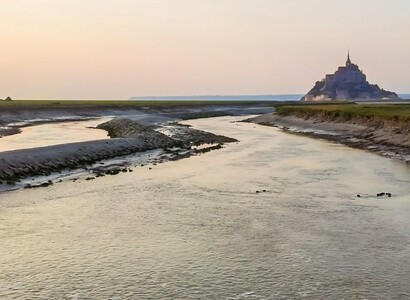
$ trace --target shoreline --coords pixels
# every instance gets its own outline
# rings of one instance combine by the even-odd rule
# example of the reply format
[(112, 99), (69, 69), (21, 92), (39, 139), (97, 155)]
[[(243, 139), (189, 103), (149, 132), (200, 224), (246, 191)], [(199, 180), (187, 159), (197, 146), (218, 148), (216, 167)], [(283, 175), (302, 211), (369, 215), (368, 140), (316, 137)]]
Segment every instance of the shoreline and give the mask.
[[(116, 118), (96, 126), (108, 132), (110, 139), (97, 140), (62, 144), (57, 145), (0, 152), (0, 190), (9, 190), (19, 188), (29, 188), (49, 186), (58, 181), (63, 177), (67, 177), (72, 171), (84, 170), (90, 173), (90, 180), (107, 175), (115, 175), (121, 172), (126, 172), (128, 167), (134, 163), (144, 165), (149, 163), (154, 164), (184, 158), (222, 148), (225, 143), (239, 142), (235, 139), (218, 135), (212, 133), (194, 129), (178, 123), (164, 124), (155, 129), (141, 125), (136, 121), (125, 118)], [(141, 159), (147, 151), (158, 150), (158, 154), (148, 159)], [(27, 178), (33, 179), (39, 176), (39, 180), (27, 182)], [(134, 162), (129, 156), (135, 156)], [(108, 162), (115, 159), (115, 163)], [(92, 166), (100, 162), (99, 166)]]
[(298, 134), (311, 137), (324, 139), (330, 141), (339, 143), (354, 148), (365, 150), (376, 153), (383, 156), (403, 161), (410, 165), (410, 135), (407, 128), (398, 128), (394, 126), (384, 126), (367, 122), (361, 122), (360, 120), (344, 121), (334, 121), (322, 118), (318, 116), (306, 116), (288, 115), (284, 116), (273, 113), (269, 113), (253, 118), (248, 119), (243, 121), (260, 125), (276, 127), (292, 134)]
[[(90, 171), (91, 166), (100, 162), (110, 164), (109, 160), (116, 160), (114, 167), (104, 170), (105, 166), (100, 167), (101, 171), (92, 169), (91, 173), (115, 175), (133, 162), (129, 156), (144, 156), (145, 151), (156, 150), (161, 150), (162, 154), (151, 162), (156, 163), (184, 158), (222, 148), (225, 143), (239, 142), (235, 139), (193, 129), (177, 122), (182, 120), (226, 116), (242, 116), (257, 115), (273, 110), (268, 103), (236, 103), (232, 102), (226, 103), (132, 103), (126, 102), (127, 106), (101, 104), (92, 106), (83, 104), (64, 107), (58, 105), (43, 107), (39, 106), (31, 107), (26, 105), (5, 107), (0, 111), (0, 136), (20, 134), (20, 128), (49, 123), (86, 120), (107, 117), (113, 118), (112, 122), (106, 122), (109, 127), (101, 128), (108, 132), (111, 138), (102, 140), (68, 143), (58, 145), (0, 152), (0, 190), (12, 190), (18, 188), (47, 186), (53, 184), (55, 180), (80, 170)], [(21, 184), (28, 178), (35, 181), (29, 182), (25, 185)], [(120, 124), (126, 119), (128, 124)]]
[[(410, 164), (410, 137), (408, 128), (399, 128), (355, 120), (334, 120), (318, 116), (282, 115), (272, 113), (272, 109), (265, 106), (251, 105), (220, 105), (217, 109), (212, 105), (192, 106), (176, 107), (172, 106), (159, 108), (131, 109), (117, 108), (108, 110), (95, 107), (90, 111), (73, 114), (71, 110), (66, 111), (51, 109), (43, 111), (41, 116), (28, 112), (21, 115), (14, 129), (39, 124), (83, 120), (110, 116), (114, 119), (96, 126), (108, 132), (110, 139), (71, 143), (37, 148), (0, 152), (0, 190), (14, 189), (17, 183), (18, 188), (46, 186), (54, 183), (50, 178), (54, 174), (61, 174), (56, 178), (65, 177), (75, 170), (82, 170), (94, 176), (114, 175), (133, 164), (127, 157), (141, 155), (150, 150), (160, 150), (160, 154), (147, 162), (154, 164), (184, 158), (222, 148), (224, 144), (238, 142), (238, 140), (191, 128), (178, 122), (182, 120), (224, 116), (259, 115), (242, 121), (261, 125), (277, 127), (289, 133), (318, 138), (377, 153), (383, 156), (400, 160)], [(36, 179), (36, 184), (29, 183), (22, 186), (26, 178), (40, 177), (40, 182)], [(116, 160), (115, 164), (110, 168), (108, 160)], [(91, 167), (101, 162), (101, 167)]]
[(266, 113), (273, 110), (271, 102), (252, 102), (248, 103), (228, 102), (206, 102), (202, 103), (184, 102), (169, 103), (163, 102), (140, 102), (134, 101), (110, 102), (104, 103), (104, 101), (85, 101), (85, 103), (65, 101), (58, 102), (48, 101), (44, 105), (40, 100), (38, 105), (35, 101), (14, 101), (6, 106), (0, 106), (0, 137), (20, 133), (20, 128), (35, 125), (55, 122), (74, 121), (78, 121), (109, 116), (114, 117), (118, 117), (125, 116), (135, 120), (145, 126), (155, 126), (166, 122), (191, 119), (232, 115), (246, 115)]

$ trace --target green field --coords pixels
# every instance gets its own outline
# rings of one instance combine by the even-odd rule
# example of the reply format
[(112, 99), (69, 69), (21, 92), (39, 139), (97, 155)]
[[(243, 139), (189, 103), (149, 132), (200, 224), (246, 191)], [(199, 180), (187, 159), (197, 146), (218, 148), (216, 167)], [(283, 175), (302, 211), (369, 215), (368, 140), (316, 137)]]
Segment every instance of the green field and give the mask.
[(314, 104), (306, 105), (302, 104), (296, 105), (280, 105), (276, 107), (276, 110), (279, 115), (295, 115), (308, 117), (311, 116), (321, 116), (331, 118), (338, 118), (344, 120), (350, 120), (354, 118), (370, 119), (375, 118), (384, 120), (403, 121), (410, 122), (410, 104), (355, 104), (349, 103), (347, 104)]

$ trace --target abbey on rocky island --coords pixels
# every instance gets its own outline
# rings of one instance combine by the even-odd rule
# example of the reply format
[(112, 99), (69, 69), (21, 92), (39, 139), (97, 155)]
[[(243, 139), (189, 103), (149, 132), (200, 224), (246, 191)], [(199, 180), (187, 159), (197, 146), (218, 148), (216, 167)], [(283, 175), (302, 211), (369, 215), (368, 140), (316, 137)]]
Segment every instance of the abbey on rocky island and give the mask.
[(303, 101), (320, 101), (343, 100), (396, 100), (400, 99), (396, 93), (384, 90), (377, 85), (371, 84), (367, 81), (366, 76), (359, 68), (358, 65), (352, 63), (350, 57), (350, 53), (348, 53), (348, 57), (345, 66), (341, 66), (334, 74), (328, 74), (325, 78), (320, 81), (316, 82), (315, 86), (300, 100)]

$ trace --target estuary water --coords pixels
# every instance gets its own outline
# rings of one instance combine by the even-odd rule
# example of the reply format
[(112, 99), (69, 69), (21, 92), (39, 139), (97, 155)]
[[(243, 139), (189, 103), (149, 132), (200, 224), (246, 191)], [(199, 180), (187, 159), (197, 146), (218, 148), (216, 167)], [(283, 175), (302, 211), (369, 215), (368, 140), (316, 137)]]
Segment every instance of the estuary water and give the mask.
[(109, 138), (106, 131), (93, 128), (99, 124), (112, 119), (107, 117), (81, 121), (72, 121), (48, 123), (44, 124), (25, 127), (21, 128), (21, 133), (0, 138), (0, 152), (49, 146), (75, 142), (80, 142), (94, 140), (105, 139)]
[[(373, 154), (320, 140), (283, 133), (275, 128), (232, 122), (240, 118), (222, 117), (187, 122), (196, 128), (237, 138), (240, 142), (203, 155), (157, 165), (133, 168), (135, 172), (100, 178), (91, 182), (83, 180), (63, 182), (47, 188), (0, 193), (0, 299), (408, 299), (410, 294), (410, 169), (408, 165)], [(391, 192), (393, 197), (375, 197), (380, 192)]]

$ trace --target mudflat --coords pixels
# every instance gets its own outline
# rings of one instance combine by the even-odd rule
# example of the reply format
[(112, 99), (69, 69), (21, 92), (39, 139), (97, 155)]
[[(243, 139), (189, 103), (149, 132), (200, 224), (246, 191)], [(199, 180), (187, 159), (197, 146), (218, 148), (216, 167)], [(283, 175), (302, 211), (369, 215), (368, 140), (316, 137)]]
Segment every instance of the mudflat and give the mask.
[[(80, 142), (0, 152), (0, 181), (5, 184), (13, 186), (22, 179), (35, 176), (48, 176), (54, 172), (61, 172), (67, 169), (83, 168), (102, 160), (158, 149), (162, 149), (165, 153), (162, 160), (183, 158), (201, 152), (220, 148), (224, 144), (238, 141), (236, 139), (215, 135), (211, 133), (192, 129), (177, 123), (181, 119), (205, 117), (224, 115), (238, 115), (273, 110), (269, 106), (258, 103), (243, 103), (239, 105), (235, 103), (198, 103), (190, 105), (186, 103), (172, 103), (168, 105), (161, 103), (153, 103), (150, 107), (143, 103), (132, 104), (124, 109), (121, 105), (114, 106), (101, 102), (90, 106), (85, 103), (68, 105), (69, 107), (61, 108), (52, 103), (30, 103), (31, 107), (19, 104), (5, 106), (6, 110), (1, 112), (3, 127), (7, 129), (6, 134), (11, 134), (10, 129), (15, 129), (14, 135), (23, 127), (43, 123), (84, 120), (109, 116), (112, 120), (97, 127), (107, 131), (111, 139), (88, 140)], [(198, 149), (192, 147), (206, 144), (205, 148)], [(133, 107), (138, 105), (139, 109)]]

